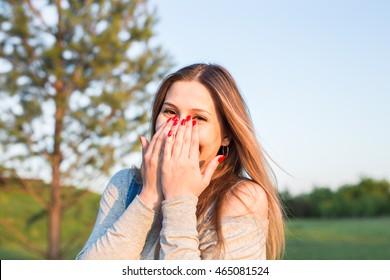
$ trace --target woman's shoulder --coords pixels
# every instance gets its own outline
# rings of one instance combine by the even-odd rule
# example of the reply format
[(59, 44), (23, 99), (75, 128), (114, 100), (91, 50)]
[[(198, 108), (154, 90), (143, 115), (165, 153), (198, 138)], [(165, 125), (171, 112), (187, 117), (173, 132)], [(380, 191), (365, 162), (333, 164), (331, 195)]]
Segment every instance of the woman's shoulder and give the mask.
[(222, 209), (222, 217), (235, 216), (240, 216), (249, 214), (254, 213), (261, 218), (268, 219), (268, 200), (266, 192), (259, 184), (253, 181), (247, 179), (243, 179), (236, 184), (227, 195), (224, 205)]
[(112, 189), (116, 189), (117, 192), (121, 193), (125, 193), (127, 192), (131, 182), (133, 178), (137, 178), (138, 174), (138, 169), (134, 168), (126, 168), (118, 171), (111, 177), (105, 191), (112, 191)]
[(114, 184), (118, 184), (120, 185), (124, 183), (126, 183), (126, 184), (132, 180), (135, 175), (135, 171), (136, 172), (134, 168), (127, 168), (117, 171), (110, 179), (110, 183)]

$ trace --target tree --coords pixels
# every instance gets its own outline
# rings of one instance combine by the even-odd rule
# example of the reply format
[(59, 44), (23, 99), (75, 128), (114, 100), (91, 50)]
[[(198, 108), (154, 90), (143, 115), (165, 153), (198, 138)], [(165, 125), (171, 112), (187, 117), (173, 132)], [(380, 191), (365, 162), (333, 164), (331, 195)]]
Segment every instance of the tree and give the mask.
[(358, 183), (354, 184), (349, 184), (341, 186), (335, 191), (325, 187), (316, 187), (309, 193), (305, 193), (293, 196), (287, 191), (280, 194), (282, 201), (285, 206), (288, 217), (322, 217), (330, 218), (353, 217), (368, 217), (389, 216), (390, 212), (390, 183), (386, 180), (379, 180), (366, 177), (362, 177)]
[(331, 216), (332, 206), (332, 200), (334, 196), (333, 192), (328, 188), (324, 187), (315, 187), (310, 193), (308, 196), (308, 200), (312, 202), (313, 206), (313, 216), (319, 217), (329, 217)]
[(368, 217), (390, 215), (390, 183), (385, 180), (377, 180), (370, 178), (365, 177), (361, 178), (359, 183), (352, 185), (342, 185), (336, 194), (338, 200), (343, 205), (338, 207), (339, 208), (344, 207), (342, 212), (343, 216), (362, 217)]
[[(113, 168), (124, 165), (128, 155), (139, 149), (136, 138), (147, 129), (148, 112), (151, 96), (151, 86), (165, 75), (170, 66), (169, 58), (154, 41), (155, 12), (151, 12), (146, 0), (98, 1), (86, 0), (10, 1), (0, 1), (0, 137), (2, 151), (0, 161), (2, 176), (19, 176), (22, 184), (48, 213), (48, 246), (46, 258), (58, 260), (61, 256), (60, 242), (61, 218), (64, 210), (74, 204), (75, 196), (64, 197), (63, 189), (65, 185), (85, 186), (103, 172), (109, 174)], [(26, 176), (48, 181), (51, 189), (50, 199), (46, 200), (39, 196), (28, 183)]]

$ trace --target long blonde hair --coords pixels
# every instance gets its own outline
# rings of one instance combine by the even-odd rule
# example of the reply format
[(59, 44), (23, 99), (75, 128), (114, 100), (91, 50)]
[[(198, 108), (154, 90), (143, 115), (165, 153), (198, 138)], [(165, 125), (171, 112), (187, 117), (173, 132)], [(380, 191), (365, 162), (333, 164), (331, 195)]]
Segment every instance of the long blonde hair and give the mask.
[(215, 226), (218, 239), (218, 247), (223, 247), (224, 241), (221, 229), (221, 210), (226, 196), (229, 191), (236, 195), (233, 186), (245, 177), (261, 186), (267, 194), (269, 227), (266, 244), (267, 252), (267, 259), (277, 259), (283, 257), (285, 240), (284, 235), (283, 210), (275, 185), (274, 174), (257, 139), (248, 109), (233, 78), (227, 70), (221, 66), (213, 64), (194, 64), (183, 68), (171, 74), (163, 80), (156, 94), (152, 111), (151, 134), (154, 136), (156, 121), (169, 88), (175, 81), (197, 81), (207, 88), (213, 99), (225, 130), (231, 138), (229, 146), (229, 155), (218, 167), (209, 185), (199, 198), (197, 209), (198, 217), (205, 215), (212, 203), (213, 205), (210, 222)]

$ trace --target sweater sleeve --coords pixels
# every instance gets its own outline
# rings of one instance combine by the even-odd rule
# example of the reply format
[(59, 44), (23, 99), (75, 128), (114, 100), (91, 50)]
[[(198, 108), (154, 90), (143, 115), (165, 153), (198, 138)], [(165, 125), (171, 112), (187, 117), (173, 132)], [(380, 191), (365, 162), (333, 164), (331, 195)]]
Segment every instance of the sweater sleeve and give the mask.
[(190, 196), (183, 196), (164, 201), (162, 204), (163, 223), (160, 235), (160, 259), (174, 259), (189, 260), (212, 259), (241, 260), (266, 259), (266, 239), (268, 231), (268, 220), (262, 219), (255, 213), (234, 217), (223, 217), (221, 227), (225, 242), (221, 254), (217, 248), (217, 238), (215, 230), (212, 226), (207, 226), (199, 236), (197, 229), (196, 208), (197, 198)]
[(217, 241), (215, 229), (207, 229), (201, 237), (202, 242), (200, 248), (202, 252), (202, 259), (250, 260), (266, 260), (266, 240), (268, 232), (268, 219), (260, 218), (255, 212), (241, 216), (231, 217), (224, 217), (222, 220), (221, 230), (225, 240), (224, 246), (222, 252), (218, 252), (215, 250)]
[(119, 259), (140, 259), (140, 255), (144, 247), (147, 235), (151, 228), (154, 221), (158, 218), (158, 214), (144, 205), (137, 195), (130, 205), (125, 209), (125, 201), (128, 188), (131, 179), (130, 170), (122, 170), (113, 176), (106, 188), (103, 194), (100, 202), (100, 206), (96, 222), (92, 232), (82, 251), (77, 255), (76, 259), (104, 259), (108, 260)]
[(179, 196), (162, 202), (162, 209), (163, 217), (162, 228), (160, 234), (160, 259), (165, 260), (200, 260), (199, 242), (197, 228), (196, 207), (198, 198), (194, 196)]

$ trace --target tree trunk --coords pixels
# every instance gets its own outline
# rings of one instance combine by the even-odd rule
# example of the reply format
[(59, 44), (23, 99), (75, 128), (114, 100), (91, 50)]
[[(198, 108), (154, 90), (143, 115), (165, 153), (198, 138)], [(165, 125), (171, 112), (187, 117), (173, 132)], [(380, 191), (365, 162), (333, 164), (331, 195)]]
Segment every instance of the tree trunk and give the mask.
[[(54, 142), (52, 158), (52, 175), (51, 194), (51, 198), (48, 217), (49, 217), (48, 224), (48, 259), (60, 259), (61, 255), (60, 249), (61, 239), (61, 223), (62, 216), (61, 193), (62, 189), (61, 182), (61, 172), (60, 167), (62, 160), (61, 141), (62, 143), (62, 134), (64, 127), (64, 120), (66, 104), (66, 94), (64, 90), (64, 86), (60, 77), (56, 76), (57, 79), (54, 85), (56, 92), (54, 99), (56, 109), (55, 114), (55, 119)], [(56, 0), (56, 4), (58, 13), (58, 21), (57, 40), (56, 44), (59, 49), (62, 49), (63, 44), (62, 31), (62, 15), (60, 5), (60, 1)], [(59, 58), (56, 63), (57, 69), (62, 69), (62, 60)]]
[[(51, 204), (49, 208), (48, 223), (49, 232), (48, 237), (49, 238), (48, 243), (48, 259), (55, 260), (60, 259), (61, 223), (61, 187), (59, 181), (59, 176), (58, 171), (53, 171), (53, 180), (51, 188)], [(55, 168), (54, 163), (52, 168)]]
[(51, 194), (51, 198), (48, 216), (49, 217), (48, 222), (49, 231), (48, 236), (48, 259), (60, 259), (61, 227), (62, 212), (61, 193), (62, 189), (61, 182), (61, 174), (60, 167), (62, 160), (61, 142), (62, 142), (61, 135), (64, 127), (64, 119), (66, 104), (66, 94), (63, 89), (62, 81), (57, 81), (55, 85), (57, 92), (55, 99), (56, 108), (55, 117), (55, 121), (54, 144), (52, 158), (52, 175)]

